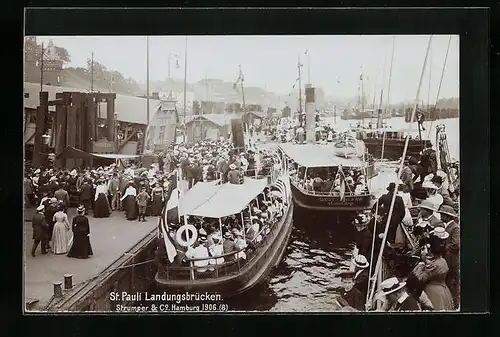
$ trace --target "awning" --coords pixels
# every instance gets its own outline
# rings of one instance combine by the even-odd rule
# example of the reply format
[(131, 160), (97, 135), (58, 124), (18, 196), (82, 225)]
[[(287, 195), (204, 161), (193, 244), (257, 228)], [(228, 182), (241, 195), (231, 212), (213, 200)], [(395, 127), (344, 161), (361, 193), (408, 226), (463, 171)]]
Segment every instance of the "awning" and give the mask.
[(181, 206), (179, 213), (181, 215), (187, 214), (188, 215), (213, 218), (218, 218), (236, 214), (244, 210), (255, 197), (262, 192), (267, 185), (267, 179), (254, 179), (246, 177), (243, 184), (234, 184), (228, 183), (220, 185), (215, 185), (208, 183), (198, 183), (186, 194), (184, 198), (179, 201)]
[(56, 154), (56, 159), (90, 159), (94, 156), (93, 155), (81, 150), (75, 148), (71, 146), (66, 146), (60, 153)]
[(134, 155), (116, 154), (102, 154), (92, 153), (91, 155), (95, 157), (105, 158), (112, 159), (134, 159), (140, 157), (139, 155)]
[[(313, 167), (331, 167), (340, 165), (348, 167), (362, 167), (363, 163), (361, 159), (355, 156), (346, 158), (344, 157), (336, 156), (334, 152), (334, 145), (330, 144), (329, 145), (311, 144), (291, 144), (285, 143), (279, 145), (280, 147), (287, 156), (301, 166), (312, 168)], [(357, 145), (362, 147), (361, 143)]]
[(87, 159), (96, 158), (119, 159), (132, 159), (140, 157), (139, 155), (135, 155), (113, 154), (106, 154), (88, 153), (82, 150), (75, 148), (71, 146), (66, 146), (65, 149), (56, 155), (56, 159)]

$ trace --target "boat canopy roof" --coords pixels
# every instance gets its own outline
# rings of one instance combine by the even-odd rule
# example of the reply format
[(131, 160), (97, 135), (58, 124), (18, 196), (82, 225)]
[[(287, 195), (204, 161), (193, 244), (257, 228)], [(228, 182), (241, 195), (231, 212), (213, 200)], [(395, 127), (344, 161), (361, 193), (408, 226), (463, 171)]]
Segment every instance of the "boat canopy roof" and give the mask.
[(267, 185), (267, 179), (253, 179), (246, 176), (243, 184), (235, 184), (227, 183), (219, 185), (209, 182), (199, 182), (190, 189), (179, 202), (179, 215), (187, 215), (214, 218), (219, 218), (239, 213), (247, 207), (251, 201), (261, 193)]
[(347, 158), (335, 155), (334, 150), (334, 144), (329, 144), (325, 145), (319, 144), (293, 144), (285, 143), (279, 145), (280, 147), (287, 156), (298, 164), (302, 166), (310, 168), (317, 167), (331, 167), (340, 165), (350, 167), (360, 167), (364, 166), (363, 161), (355, 155)]

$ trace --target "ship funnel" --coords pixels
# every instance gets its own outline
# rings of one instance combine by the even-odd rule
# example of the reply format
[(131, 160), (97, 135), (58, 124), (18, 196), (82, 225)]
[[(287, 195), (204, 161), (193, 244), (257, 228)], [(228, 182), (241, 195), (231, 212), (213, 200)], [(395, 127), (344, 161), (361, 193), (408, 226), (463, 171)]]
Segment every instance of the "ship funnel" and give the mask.
[(305, 87), (305, 97), (306, 95), (305, 105), (306, 119), (305, 117), (306, 125), (306, 139), (307, 143), (315, 143), (316, 139), (316, 129), (315, 116), (316, 112), (315, 97), (315, 88), (311, 87)]

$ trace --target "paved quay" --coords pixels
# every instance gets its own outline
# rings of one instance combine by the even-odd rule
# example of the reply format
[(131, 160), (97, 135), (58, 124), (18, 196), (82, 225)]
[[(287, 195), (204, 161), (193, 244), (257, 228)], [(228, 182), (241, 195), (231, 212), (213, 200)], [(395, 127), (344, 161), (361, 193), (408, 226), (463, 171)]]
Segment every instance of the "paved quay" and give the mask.
[[(87, 259), (68, 258), (65, 254), (59, 255), (48, 253), (42, 256), (39, 245), (35, 257), (31, 256), (32, 239), (33, 231), (31, 222), (25, 221), (31, 219), (35, 211), (35, 207), (25, 209), (24, 236), (25, 298), (27, 303), (37, 301), (36, 306), (37, 310), (44, 307), (53, 295), (53, 282), (64, 281), (64, 274), (73, 274), (73, 285), (89, 279), (100, 273), (135, 245), (143, 238), (157, 228), (157, 217), (146, 217), (147, 222), (131, 221), (126, 220), (123, 211), (114, 211), (109, 218), (93, 218), (92, 214), (88, 216), (90, 224), (90, 239), (94, 255)], [(70, 223), (76, 214), (75, 208), (69, 208), (68, 215)], [(72, 235), (70, 230), (68, 238)]]

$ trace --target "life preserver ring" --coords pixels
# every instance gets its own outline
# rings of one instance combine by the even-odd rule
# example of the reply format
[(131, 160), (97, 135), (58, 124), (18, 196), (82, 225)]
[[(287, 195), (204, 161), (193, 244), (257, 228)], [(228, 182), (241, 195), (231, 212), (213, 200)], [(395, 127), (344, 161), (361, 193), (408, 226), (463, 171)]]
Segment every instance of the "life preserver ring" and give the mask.
[[(193, 225), (187, 224), (182, 226), (177, 230), (176, 235), (176, 239), (177, 243), (183, 247), (187, 247), (191, 246), (196, 242), (198, 235), (197, 229)], [(184, 239), (182, 235), (185, 231), (185, 235), (186, 239)], [(191, 233), (191, 235), (188, 234)]]

